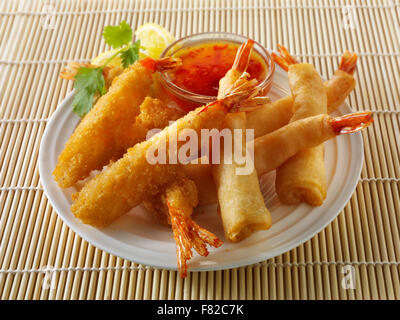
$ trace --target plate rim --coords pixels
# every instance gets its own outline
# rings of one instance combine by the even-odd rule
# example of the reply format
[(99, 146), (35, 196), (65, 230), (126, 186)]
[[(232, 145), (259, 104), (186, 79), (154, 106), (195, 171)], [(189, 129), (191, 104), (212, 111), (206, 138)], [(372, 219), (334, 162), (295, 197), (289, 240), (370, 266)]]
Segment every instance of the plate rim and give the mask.
[[(174, 267), (164, 264), (160, 258), (158, 264), (140, 257), (134, 260), (130, 257), (126, 256), (114, 248), (103, 244), (92, 236), (86, 234), (84, 230), (75, 227), (74, 223), (65, 214), (53, 197), (52, 187), (48, 181), (48, 177), (55, 183), (57, 188), (61, 188), (55, 182), (51, 171), (45, 168), (44, 161), (46, 152), (45, 148), (52, 132), (52, 128), (56, 126), (58, 118), (64, 114), (66, 106), (71, 104), (75, 91), (75, 89), (68, 94), (58, 106), (51, 116), (46, 126), (40, 142), (38, 161), (38, 165), (40, 180), (45, 194), (51, 205), (57, 214), (68, 227), (83, 239), (94, 246), (108, 253), (126, 260), (143, 265), (146, 268), (153, 268), (178, 271), (178, 266)], [(279, 247), (276, 249), (257, 253), (253, 258), (248, 258), (238, 262), (237, 261), (231, 262), (227, 261), (216, 265), (200, 265), (189, 268), (188, 272), (210, 271), (222, 270), (241, 267), (259, 263), (272, 258), (289, 251), (301, 245), (309, 240), (328, 226), (339, 214), (348, 203), (354, 192), (358, 184), (362, 169), (364, 160), (364, 146), (361, 132), (357, 132), (350, 135), (351, 147), (356, 146), (355, 154), (361, 155), (359, 162), (351, 161), (349, 167), (354, 173), (346, 184), (349, 189), (348, 193), (340, 204), (335, 205), (335, 213), (330, 216), (326, 221), (317, 227), (310, 226), (312, 231), (300, 239), (300, 235), (296, 237), (283, 247)], [(346, 101), (338, 109), (346, 108), (345, 112), (354, 112)], [(276, 68), (275, 72), (283, 72), (280, 68)], [(149, 251), (142, 248), (134, 248), (137, 250)], [(64, 115), (67, 116), (71, 114), (72, 110)], [(350, 168), (355, 165), (355, 168)]]

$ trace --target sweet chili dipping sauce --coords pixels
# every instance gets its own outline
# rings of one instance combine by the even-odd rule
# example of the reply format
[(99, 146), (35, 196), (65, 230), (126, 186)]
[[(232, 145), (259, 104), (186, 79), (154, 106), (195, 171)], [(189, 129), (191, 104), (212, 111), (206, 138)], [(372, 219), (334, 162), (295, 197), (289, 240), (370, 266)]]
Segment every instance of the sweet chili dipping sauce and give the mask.
[[(213, 42), (200, 44), (179, 50), (173, 56), (182, 59), (182, 66), (168, 73), (170, 81), (179, 87), (185, 90), (196, 94), (208, 96), (218, 96), (219, 81), (232, 66), (239, 46), (233, 43)], [(251, 79), (255, 78), (260, 82), (265, 78), (268, 71), (268, 67), (258, 53), (253, 51), (250, 60), (247, 70)], [(192, 109), (194, 106), (183, 106), (185, 102), (175, 100), (180, 106)]]

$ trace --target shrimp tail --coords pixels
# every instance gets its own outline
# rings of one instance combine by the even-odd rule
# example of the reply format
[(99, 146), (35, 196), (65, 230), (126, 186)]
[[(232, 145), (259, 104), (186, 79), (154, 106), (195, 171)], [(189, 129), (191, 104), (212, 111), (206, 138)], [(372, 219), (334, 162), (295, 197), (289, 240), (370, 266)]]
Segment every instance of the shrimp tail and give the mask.
[(157, 71), (161, 71), (178, 68), (179, 67), (183, 64), (182, 63), (181, 59), (178, 58), (166, 57), (159, 60), (157, 60)]
[(342, 57), (339, 66), (339, 70), (345, 71), (351, 75), (353, 75), (356, 69), (356, 65), (358, 57), (356, 53), (352, 53), (346, 50)]
[(91, 68), (95, 68), (98, 66), (88, 63), (82, 63), (74, 62), (70, 62), (60, 73), (60, 78), (64, 79), (65, 80), (75, 80), (75, 77), (81, 67)]
[(249, 75), (246, 71), (249, 63), (252, 50), (253, 49), (254, 41), (250, 39), (246, 40), (237, 50), (234, 62), (231, 68), (226, 73), (224, 77), (220, 79), (219, 83), (218, 94), (218, 99), (222, 99), (226, 94), (233, 90), (234, 87), (238, 85), (237, 81), (239, 80), (241, 84), (249, 79)]
[(234, 103), (239, 103), (242, 101), (251, 99), (257, 96), (259, 92), (260, 88), (257, 88), (258, 82), (256, 79), (242, 81), (241, 82), (242, 78), (239, 78), (235, 83), (231, 91), (226, 94), (222, 99), (225, 103), (229, 103), (230, 99), (235, 100), (231, 102)]
[(288, 71), (290, 65), (299, 63), (288, 51), (285, 47), (279, 44), (278, 45), (278, 54), (277, 54), (273, 52), (271, 56), (275, 63), (277, 63), (280, 67), (286, 71)]
[(358, 131), (372, 124), (373, 123), (372, 112), (361, 112), (359, 113), (354, 113), (342, 116), (329, 119), (329, 123), (334, 131), (337, 135), (350, 133)]
[(139, 61), (140, 64), (145, 67), (149, 69), (153, 72), (158, 71), (163, 71), (176, 68), (182, 65), (182, 61), (178, 58), (167, 57), (157, 60), (148, 57), (144, 59)]
[(207, 256), (209, 252), (206, 247), (206, 244), (217, 248), (224, 243), (216, 236), (212, 233), (201, 227), (190, 218), (190, 216), (186, 216), (183, 211), (173, 206), (168, 202), (167, 203), (170, 219), (175, 241), (177, 245), (177, 253), (178, 267), (181, 277), (183, 278), (187, 276), (187, 261), (191, 259), (193, 255), (192, 251), (193, 247), (201, 256)]
[(270, 98), (268, 97), (263, 96), (259, 96), (243, 101), (235, 106), (231, 109), (231, 112), (251, 112), (257, 110), (262, 107), (271, 102)]
[(247, 40), (247, 41), (240, 46), (238, 50), (236, 55), (235, 60), (231, 69), (234, 70), (244, 73), (247, 69), (250, 60), (252, 49), (254, 45), (254, 40), (250, 39)]
[[(240, 81), (244, 79), (241, 76), (234, 84), (231, 90), (225, 95), (220, 99), (213, 102), (209, 103), (201, 109), (198, 113), (202, 113), (211, 107), (223, 108), (227, 112), (234, 112), (238, 111), (234, 108), (237, 105), (239, 105), (245, 101), (254, 99), (259, 93), (260, 89), (257, 85), (258, 85), (258, 81), (256, 79)], [(242, 75), (245, 76), (246, 72)]]

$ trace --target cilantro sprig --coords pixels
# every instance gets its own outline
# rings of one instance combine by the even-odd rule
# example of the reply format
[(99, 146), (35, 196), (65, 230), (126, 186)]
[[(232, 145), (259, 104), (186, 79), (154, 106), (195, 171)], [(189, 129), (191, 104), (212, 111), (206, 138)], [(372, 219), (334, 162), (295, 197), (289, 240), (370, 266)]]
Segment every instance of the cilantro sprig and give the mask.
[(121, 21), (120, 25), (114, 26), (107, 26), (104, 28), (103, 35), (105, 42), (113, 48), (116, 49), (121, 48), (115, 52), (115, 53), (106, 63), (112, 60), (115, 56), (119, 55), (121, 58), (123, 67), (126, 68), (130, 65), (134, 63), (139, 57), (140, 41), (138, 40), (135, 42), (131, 41), (133, 34), (133, 32), (129, 25), (126, 21)]
[(75, 77), (74, 87), (76, 91), (75, 96), (73, 100), (73, 110), (78, 116), (82, 117), (89, 112), (92, 107), (93, 103), (93, 99), (96, 92), (98, 92), (102, 95), (106, 93), (105, 82), (102, 71), (103, 71), (103, 68), (96, 68), (80, 67)]
[(114, 49), (117, 49), (113, 55), (105, 61), (103, 65), (95, 68), (81, 67), (75, 76), (75, 81), (74, 86), (76, 93), (72, 103), (74, 112), (81, 117), (82, 117), (88, 113), (92, 107), (94, 98), (97, 94), (102, 95), (106, 93), (106, 88), (103, 74), (103, 70), (115, 57), (120, 56), (123, 68), (126, 68), (137, 60), (139, 59), (140, 41), (133, 42), (132, 38), (133, 32), (129, 25), (126, 21), (122, 21), (118, 26), (106, 26), (103, 31), (103, 36), (106, 43)]
[(132, 30), (129, 25), (126, 21), (122, 21), (119, 25), (115, 26), (106, 26), (103, 31), (103, 36), (107, 44), (114, 48), (114, 49), (120, 47), (121, 47), (127, 44), (131, 41), (133, 33)]

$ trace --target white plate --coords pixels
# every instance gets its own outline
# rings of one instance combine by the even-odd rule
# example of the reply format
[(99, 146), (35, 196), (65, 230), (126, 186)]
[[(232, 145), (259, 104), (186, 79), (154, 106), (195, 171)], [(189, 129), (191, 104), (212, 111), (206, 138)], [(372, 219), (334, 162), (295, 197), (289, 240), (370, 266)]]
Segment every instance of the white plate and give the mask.
[[(269, 230), (257, 232), (240, 243), (231, 243), (227, 241), (218, 249), (211, 248), (209, 256), (205, 258), (197, 255), (189, 262), (189, 271), (201, 271), (223, 269), (247, 265), (268, 259), (290, 250), (313, 237), (330, 223), (344, 207), (356, 187), (362, 167), (363, 147), (361, 133), (340, 136), (326, 143), (325, 153), (328, 185), (328, 194), (323, 206), (313, 207), (303, 204), (296, 206), (288, 206), (280, 204), (276, 196), (273, 182), (275, 173), (270, 173), (262, 179), (261, 183), (267, 206), (271, 211), (273, 223)], [(80, 119), (72, 111), (71, 105), (73, 92), (64, 100), (50, 119), (41, 142), (39, 157), (39, 172), (46, 195), (56, 211), (68, 226), (88, 242), (101, 249), (119, 257), (150, 266), (169, 269), (177, 269), (175, 245), (170, 228), (159, 224), (140, 206), (134, 209), (107, 228), (99, 229), (84, 224), (70, 212), (71, 196), (75, 189), (62, 189), (58, 187), (52, 176), (59, 155)], [(224, 239), (223, 231), (220, 219), (216, 212), (216, 206), (199, 208), (202, 213), (195, 216), (195, 220), (202, 226), (213, 232), (222, 239)], [(288, 95), (287, 74), (277, 67), (270, 96), (273, 100)], [(352, 112), (348, 106), (342, 105), (336, 113), (337, 115)]]

